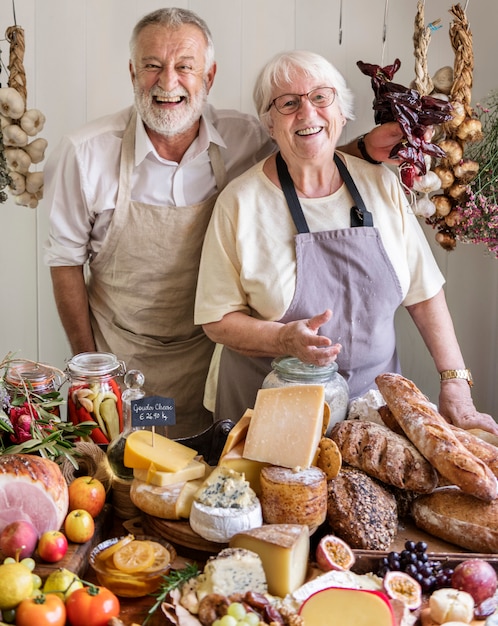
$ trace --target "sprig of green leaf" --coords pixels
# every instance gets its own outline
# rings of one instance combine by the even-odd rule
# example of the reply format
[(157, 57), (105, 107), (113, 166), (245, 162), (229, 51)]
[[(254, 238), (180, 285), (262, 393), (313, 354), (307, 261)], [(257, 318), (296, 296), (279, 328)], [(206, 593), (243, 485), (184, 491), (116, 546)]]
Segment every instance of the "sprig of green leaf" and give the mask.
[(157, 593), (152, 595), (156, 598), (156, 601), (148, 612), (147, 616), (141, 626), (145, 626), (155, 612), (165, 600), (168, 594), (175, 589), (180, 587), (189, 580), (197, 576), (199, 572), (198, 565), (195, 563), (189, 563), (185, 568), (173, 570), (167, 575), (163, 577), (163, 581)]

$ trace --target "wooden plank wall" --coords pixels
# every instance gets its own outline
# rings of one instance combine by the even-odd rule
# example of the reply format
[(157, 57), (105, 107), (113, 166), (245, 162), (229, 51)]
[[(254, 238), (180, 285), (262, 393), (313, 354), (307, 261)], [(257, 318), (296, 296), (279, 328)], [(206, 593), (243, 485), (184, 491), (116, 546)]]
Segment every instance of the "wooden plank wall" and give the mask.
[[(355, 61), (389, 64), (397, 57), (403, 62), (396, 80), (408, 84), (414, 76), (413, 33), (417, 0), (271, 0), (178, 0), (177, 4), (198, 12), (210, 25), (216, 45), (218, 72), (210, 98), (216, 106), (252, 112), (252, 85), (259, 68), (273, 54), (283, 49), (302, 48), (312, 49), (330, 58), (345, 76), (356, 95), (357, 119), (345, 128), (345, 141), (370, 128), (373, 122), (369, 80), (359, 72)], [(133, 99), (128, 70), (128, 41), (133, 25), (144, 14), (164, 4), (155, 0), (14, 0), (16, 22), (25, 29), (28, 106), (41, 109), (48, 119), (42, 135), (52, 149), (64, 133), (98, 116), (127, 106)], [(12, 350), (26, 358), (38, 359), (62, 368), (70, 354), (53, 302), (49, 273), (42, 260), (42, 245), (47, 233), (47, 207), (42, 201), (36, 210), (18, 207), (11, 200), (0, 206), (0, 357)], [(498, 394), (496, 387), (498, 261), (486, 254), (485, 248), (460, 245), (450, 255), (433, 244), (436, 256), (447, 279), (447, 294), (464, 353), (476, 379), (474, 396), (480, 408), (498, 416)], [(498, 4), (492, 0), (469, 0), (466, 8), (473, 34), (475, 58), (474, 103), (498, 86), (496, 25), (498, 21)], [(399, 342), (405, 375), (413, 379), (433, 400), (437, 400), (438, 384), (436, 373), (423, 345), (404, 311), (398, 318)], [(448, 34), (451, 1), (428, 0), (425, 9), (426, 24), (439, 18), (443, 27), (433, 33), (429, 50), (430, 73), (454, 62)], [(14, 23), (12, 0), (3, 0), (0, 7), (0, 47), (2, 64), (8, 65), (8, 44), (3, 38), (6, 28)], [(342, 3), (342, 42), (338, 39)], [(6, 72), (2, 69), (0, 80), (5, 86)], [(429, 229), (426, 234), (432, 243), (434, 232)], [(387, 21), (383, 22), (387, 4)]]

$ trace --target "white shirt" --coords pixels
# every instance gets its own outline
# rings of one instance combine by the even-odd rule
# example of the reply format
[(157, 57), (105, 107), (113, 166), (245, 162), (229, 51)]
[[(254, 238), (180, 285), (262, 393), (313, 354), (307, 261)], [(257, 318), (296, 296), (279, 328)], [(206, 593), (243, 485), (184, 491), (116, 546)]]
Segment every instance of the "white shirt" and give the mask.
[[(44, 171), (44, 196), (50, 208), (50, 224), (49, 239), (45, 247), (45, 263), (50, 266), (65, 266), (82, 265), (99, 251), (115, 207), (118, 189), (121, 142), (132, 108), (128, 108), (96, 120), (64, 137), (47, 161)], [(201, 202), (216, 193), (216, 185), (207, 150), (211, 141), (219, 146), (225, 163), (228, 180), (232, 180), (274, 149), (273, 143), (255, 117), (234, 110), (217, 110), (206, 104), (201, 121), (199, 134), (185, 154), (180, 163), (166, 160), (159, 156), (146, 133), (142, 121), (137, 117), (135, 140), (135, 166), (132, 179), (132, 200), (147, 204), (163, 206), (187, 206)]]

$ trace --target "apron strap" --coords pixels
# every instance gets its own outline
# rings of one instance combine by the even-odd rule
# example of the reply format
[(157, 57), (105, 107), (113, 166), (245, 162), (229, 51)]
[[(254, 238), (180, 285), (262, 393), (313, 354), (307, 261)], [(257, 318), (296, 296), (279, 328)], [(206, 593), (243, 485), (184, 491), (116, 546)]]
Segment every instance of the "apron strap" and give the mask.
[(276, 162), (278, 177), (292, 217), (298, 232), (301, 234), (310, 232), (296, 192), (294, 184), (290, 175), (286, 164), (279, 151), (276, 155)]
[(337, 154), (334, 154), (334, 160), (345, 183), (355, 203), (350, 212), (351, 218), (351, 227), (373, 227), (373, 216), (366, 208), (362, 198), (346, 166)]
[[(291, 177), (286, 164), (279, 151), (276, 155), (276, 164), (279, 180), (292, 217), (297, 230), (299, 234), (308, 233), (310, 232), (298, 197)], [(373, 216), (367, 209), (359, 192), (346, 166), (336, 153), (333, 158), (343, 179), (355, 203), (350, 212), (351, 227), (373, 227)]]

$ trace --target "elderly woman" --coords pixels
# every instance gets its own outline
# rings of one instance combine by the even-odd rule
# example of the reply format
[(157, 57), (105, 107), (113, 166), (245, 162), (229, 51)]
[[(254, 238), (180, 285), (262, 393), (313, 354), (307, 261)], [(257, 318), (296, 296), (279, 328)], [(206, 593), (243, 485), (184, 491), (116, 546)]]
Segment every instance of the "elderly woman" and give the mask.
[(442, 375), (439, 408), (446, 418), (464, 428), (479, 427), (498, 434), (498, 427), (490, 416), (477, 413), (471, 400), (469, 377), (453, 328), (442, 288), (444, 281), (415, 215), (411, 211), (397, 177), (387, 168), (335, 151), (346, 120), (353, 119), (352, 97), (340, 72), (324, 58), (311, 52), (295, 51), (277, 55), (261, 71), (253, 94), (259, 116), (280, 149), (228, 185), (218, 198), (204, 244), (197, 291), (195, 320), (212, 340), (224, 345), (220, 359), (215, 418), (237, 420), (251, 407), (275, 356), (290, 355), (320, 367), (336, 360), (354, 398), (375, 387), (375, 378), (378, 373), (400, 371), (395, 342), (394, 316), (399, 306), (406, 306)]

